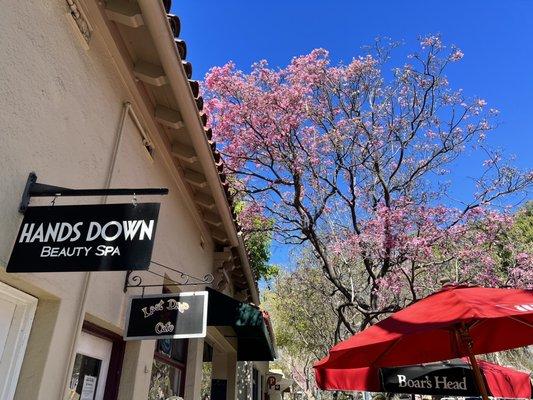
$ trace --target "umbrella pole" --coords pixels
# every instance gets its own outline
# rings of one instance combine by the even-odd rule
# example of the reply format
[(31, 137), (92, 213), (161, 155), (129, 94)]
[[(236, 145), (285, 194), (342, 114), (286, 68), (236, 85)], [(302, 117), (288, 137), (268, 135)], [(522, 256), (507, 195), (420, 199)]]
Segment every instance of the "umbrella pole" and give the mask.
[(457, 344), (462, 343), (464, 347), (468, 354), (474, 375), (475, 381), (483, 400), (489, 400), (486, 387), (478, 364), (474, 354), (472, 350), (473, 342), (471, 337), (466, 326), (463, 324), (460, 329), (456, 330), (456, 336)]
[(468, 347), (468, 354), (472, 367), (477, 386), (480, 391), (483, 400), (489, 400), (488, 397), (487, 391), (482, 376), (479, 366), (475, 357), (471, 350), (470, 346), (466, 346)]

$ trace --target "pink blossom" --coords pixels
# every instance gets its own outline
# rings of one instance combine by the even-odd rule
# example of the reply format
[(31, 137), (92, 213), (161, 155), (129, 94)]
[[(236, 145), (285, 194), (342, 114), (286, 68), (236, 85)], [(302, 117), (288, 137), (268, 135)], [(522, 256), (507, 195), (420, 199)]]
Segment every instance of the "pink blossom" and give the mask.
[(440, 36), (435, 35), (431, 36), (425, 37), (420, 41), (422, 48), (433, 46), (438, 48), (442, 47), (442, 42)]
[[(447, 195), (448, 182), (441, 177), (470, 146), (475, 147), (494, 126), (489, 122), (496, 112), (485, 110), (486, 100), (468, 98), (462, 90), (451, 87), (443, 72), (450, 62), (463, 58), (461, 50), (454, 48), (445, 54), (440, 36), (421, 38), (421, 52), (414, 54), (412, 60), (392, 70), (380, 57), (386, 52), (355, 57), (347, 64), (332, 65), (327, 51), (322, 48), (294, 58), (283, 68), (271, 68), (265, 60), (254, 64), (250, 73), (243, 73), (232, 63), (212, 69), (205, 79), (207, 109), (216, 139), (220, 144), (235, 189), (254, 200), (239, 216), (245, 231), (254, 229), (257, 216), (274, 220), (281, 240), (299, 244), (306, 243), (330, 263), (339, 280), (362, 273), (366, 279), (361, 292), (379, 297), (380, 304), (396, 304), (440, 287), (439, 278), (490, 286), (511, 285), (529, 287), (532, 281), (531, 255), (502, 240), (514, 221), (509, 214), (489, 209), (493, 195), (533, 180), (533, 173), (520, 173), (491, 156), (484, 164), (488, 172), (478, 180), (472, 206), (465, 209), (453, 208)], [(511, 256), (508, 264), (503, 263), (498, 252), (503, 247)]]
[(464, 54), (460, 49), (457, 49), (451, 54), (450, 59), (452, 61), (458, 61), (463, 58)]

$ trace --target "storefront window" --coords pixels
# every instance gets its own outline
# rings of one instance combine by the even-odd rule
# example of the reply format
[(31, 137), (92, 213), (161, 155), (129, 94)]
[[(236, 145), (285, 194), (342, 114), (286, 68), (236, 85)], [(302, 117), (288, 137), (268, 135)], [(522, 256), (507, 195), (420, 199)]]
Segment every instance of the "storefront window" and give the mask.
[(88, 400), (94, 400), (97, 388), (102, 362), (102, 360), (81, 354), (76, 354), (76, 356), (70, 386), (71, 390), (75, 391), (79, 396), (81, 398)]
[(165, 400), (170, 397), (175, 396), (183, 397), (184, 393), (185, 369), (187, 353), (187, 340), (178, 340), (164, 339), (157, 341), (156, 349), (153, 362), (151, 380), (148, 400)]
[(257, 369), (255, 368), (253, 368), (253, 372), (252, 376), (253, 380), (252, 389), (252, 400), (259, 400), (259, 374)]
[(174, 367), (169, 364), (163, 363), (154, 358), (152, 369), (151, 382), (148, 400), (164, 400), (172, 396), (180, 396), (180, 390), (181, 382), (183, 378), (181, 370)]
[(202, 365), (202, 374), (201, 395), (201, 399), (207, 399), (211, 397), (212, 369), (212, 363), (210, 362), (204, 362)]
[[(100, 336), (87, 332), (86, 329), (93, 329), (95, 332), (97, 329), (84, 323), (84, 329), (81, 333), (78, 342), (76, 355), (69, 386), (70, 391), (68, 399), (91, 400), (116, 399), (116, 383), (111, 378), (108, 382), (108, 373), (110, 369), (114, 372), (110, 376), (120, 374), (120, 368), (121, 356), (119, 363), (115, 358), (111, 363), (113, 353), (114, 339), (103, 338), (103, 329)], [(115, 353), (119, 351), (115, 345)]]
[(213, 352), (213, 348), (208, 343), (204, 341), (203, 350), (202, 378), (201, 393), (201, 399), (203, 400), (211, 398), (212, 368)]

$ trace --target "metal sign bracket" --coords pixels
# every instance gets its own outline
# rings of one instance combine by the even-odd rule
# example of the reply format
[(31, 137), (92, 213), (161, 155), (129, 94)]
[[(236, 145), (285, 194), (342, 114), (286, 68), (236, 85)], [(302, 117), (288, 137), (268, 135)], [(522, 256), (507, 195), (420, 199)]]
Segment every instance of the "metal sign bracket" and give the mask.
[[(142, 288), (143, 294), (146, 288), (159, 287), (175, 287), (186, 286), (209, 285), (215, 280), (212, 274), (207, 274), (202, 277), (196, 277), (183, 272), (175, 268), (153, 261), (150, 264), (154, 264), (164, 269), (177, 273), (175, 278), (171, 278), (165, 274), (161, 274), (149, 269), (144, 271), (138, 270), (134, 271), (130, 270), (126, 273), (123, 290), (125, 294), (129, 288)], [(149, 284), (144, 284), (140, 272), (146, 272), (163, 279), (165, 283)]]
[(37, 176), (34, 172), (30, 172), (22, 196), (19, 208), (19, 212), (24, 214), (29, 205), (31, 197), (47, 197), (80, 196), (116, 196), (159, 195), (164, 195), (168, 194), (168, 188), (125, 188), (103, 189), (73, 189), (50, 185), (37, 182)]

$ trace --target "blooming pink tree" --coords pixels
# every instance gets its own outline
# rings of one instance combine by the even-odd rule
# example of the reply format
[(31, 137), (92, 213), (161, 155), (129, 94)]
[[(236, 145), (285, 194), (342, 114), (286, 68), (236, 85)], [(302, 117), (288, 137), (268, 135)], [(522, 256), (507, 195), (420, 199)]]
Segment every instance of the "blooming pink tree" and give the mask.
[[(363, 328), (389, 313), (412, 302), (438, 286), (441, 278), (486, 285), (532, 285), (531, 254), (516, 252), (503, 236), (513, 218), (490, 209), (490, 205), (506, 195), (526, 189), (532, 182), (532, 172), (522, 172), (504, 162), (501, 156), (485, 147), (484, 138), (493, 128), (497, 110), (488, 108), (486, 100), (469, 97), (449, 85), (444, 71), (464, 55), (456, 47), (446, 48), (437, 35), (421, 39), (419, 52), (411, 55), (403, 66), (390, 69), (390, 55), (396, 46), (377, 41), (366, 56), (355, 58), (347, 65), (331, 66), (327, 51), (318, 48), (307, 55), (294, 58), (286, 68), (272, 70), (265, 60), (255, 64), (248, 75), (238, 70), (233, 63), (212, 69), (204, 81), (210, 95), (207, 104), (216, 137), (222, 144), (227, 166), (238, 179), (236, 189), (273, 219), (277, 238), (289, 243), (308, 245), (333, 288), (333, 294), (340, 299), (335, 306), (339, 323), (336, 331), (355, 332), (354, 320)], [(487, 153), (487, 160), (470, 201), (453, 207), (447, 196), (447, 175), (454, 162), (471, 149)], [(514, 256), (502, 270), (495, 246), (496, 242)]]

